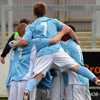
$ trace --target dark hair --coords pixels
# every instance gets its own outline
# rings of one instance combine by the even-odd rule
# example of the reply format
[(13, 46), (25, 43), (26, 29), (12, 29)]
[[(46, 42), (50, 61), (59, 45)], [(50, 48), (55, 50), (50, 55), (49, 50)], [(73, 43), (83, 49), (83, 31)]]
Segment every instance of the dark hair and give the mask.
[(18, 25), (17, 28), (17, 32), (18, 32), (20, 37), (22, 37), (24, 35), (26, 26), (28, 25), (24, 23), (22, 23)]
[(20, 20), (20, 25), (21, 23), (30, 24), (30, 20), (28, 18), (24, 18)]
[[(68, 34), (65, 34), (61, 39), (62, 41), (66, 41), (72, 37)], [(76, 31), (76, 30), (74, 26), (70, 25), (68, 25), (75, 33)]]
[(75, 33), (76, 31), (76, 30), (74, 26), (70, 25), (68, 25)]
[(46, 14), (47, 6), (45, 3), (41, 2), (38, 2), (34, 4), (33, 7), (34, 14), (38, 17), (42, 17)]

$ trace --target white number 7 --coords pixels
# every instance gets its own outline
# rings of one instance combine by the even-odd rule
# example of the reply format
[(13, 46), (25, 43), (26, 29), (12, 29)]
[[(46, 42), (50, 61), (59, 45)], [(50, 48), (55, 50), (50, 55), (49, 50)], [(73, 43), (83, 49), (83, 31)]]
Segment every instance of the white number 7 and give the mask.
[(46, 37), (47, 33), (47, 22), (41, 22), (41, 25), (44, 25), (44, 34)]

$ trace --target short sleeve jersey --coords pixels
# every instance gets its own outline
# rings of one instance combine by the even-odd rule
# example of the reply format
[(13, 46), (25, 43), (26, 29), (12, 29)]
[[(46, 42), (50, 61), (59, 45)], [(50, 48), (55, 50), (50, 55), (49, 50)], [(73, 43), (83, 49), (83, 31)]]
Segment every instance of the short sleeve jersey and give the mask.
[[(13, 51), (12, 49), (11, 53), (10, 62), (10, 67), (8, 77), (6, 83), (7, 86), (11, 85), (11, 81), (13, 80), (14, 81), (19, 81), (25, 79), (23, 80), (27, 80), (33, 76), (28, 76), (30, 75), (29, 74), (31, 75), (32, 72), (31, 72), (34, 66), (35, 61), (37, 54), (37, 50), (41, 49), (41, 48), (46, 46), (49, 45), (49, 39), (44, 39), (34, 38), (36, 39), (32, 39), (28, 45), (24, 47), (19, 47), (15, 50)], [(38, 44), (41, 44), (39, 47)]]
[[(30, 25), (26, 27), (26, 29), (24, 37), (21, 39), (25, 40), (30, 41), (33, 35), (34, 38), (43, 38), (41, 39), (47, 38), (51, 38), (56, 35), (57, 35), (57, 32), (62, 30), (63, 25), (64, 26), (68, 26), (59, 21), (58, 20), (46, 17), (41, 17), (39, 18)], [(58, 43), (57, 43), (53, 45), (49, 45), (44, 48), (40, 49), (38, 52), (38, 56), (41, 56), (54, 53), (59, 51), (60, 45), (59, 41)]]
[[(81, 67), (84, 67), (84, 63), (83, 58), (82, 51), (79, 45), (75, 42), (73, 42), (75, 41), (71, 39), (65, 42), (62, 42), (61, 45), (65, 51), (66, 52), (78, 63)], [(78, 74), (74, 72), (70, 71), (71, 72), (65, 72), (63, 73), (65, 84), (65, 85), (72, 84), (78, 84), (89, 85), (89, 80), (81, 75)]]

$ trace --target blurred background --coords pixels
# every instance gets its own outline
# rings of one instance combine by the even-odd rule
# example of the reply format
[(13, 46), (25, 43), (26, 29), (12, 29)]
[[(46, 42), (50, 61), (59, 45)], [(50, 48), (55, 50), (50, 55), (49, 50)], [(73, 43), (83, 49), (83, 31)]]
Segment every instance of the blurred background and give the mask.
[(45, 2), (48, 6), (48, 8), (46, 16), (58, 19), (63, 22), (67, 24), (71, 24), (72, 25), (76, 28), (77, 32), (76, 33), (78, 36), (82, 44), (82, 48), (100, 48), (100, 28), (99, 29), (100, 23), (100, 19), (99, 21), (100, 15), (100, 9), (99, 4), (100, 6), (100, 0), (0, 0), (0, 17), (1, 21), (0, 28), (0, 48), (4, 48), (5, 43), (9, 36), (10, 37), (13, 32), (16, 32), (16, 25), (18, 25), (20, 19), (25, 18), (25, 17), (30, 19), (32, 23), (34, 20), (34, 19), (32, 11), (32, 7), (34, 3), (38, 1), (42, 1)]
[[(20, 19), (25, 18), (27, 18), (31, 20), (32, 23), (34, 20), (32, 9), (33, 4), (38, 1), (42, 1), (46, 3), (48, 7), (46, 16), (48, 17), (55, 18), (59, 20), (68, 25), (73, 25), (76, 29), (76, 33), (78, 37), (81, 42), (82, 46), (81, 46), (83, 51), (86, 52), (99, 52), (100, 50), (100, 0), (0, 0), (0, 53), (1, 53), (8, 39), (12, 34), (16, 32), (16, 27), (19, 23)], [(3, 65), (0, 63), (1, 70), (0, 71), (0, 97), (7, 97), (5, 85), (6, 77), (8, 72), (9, 66), (9, 60), (10, 56), (8, 55), (6, 59), (7, 60), (5, 65)], [(99, 71), (100, 73), (100, 68)]]

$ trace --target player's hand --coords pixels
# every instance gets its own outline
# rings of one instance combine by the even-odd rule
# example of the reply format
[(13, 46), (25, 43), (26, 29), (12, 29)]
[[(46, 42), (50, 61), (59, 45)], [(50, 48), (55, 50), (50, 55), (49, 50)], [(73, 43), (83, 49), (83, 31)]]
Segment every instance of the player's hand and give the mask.
[(64, 34), (66, 34), (70, 32), (70, 28), (68, 26), (66, 27), (67, 26), (63, 27), (61, 32)]
[(12, 44), (14, 41), (15, 40), (9, 42), (9, 47), (11, 43)]
[(77, 44), (81, 46), (81, 44), (79, 40), (75, 41)]
[(0, 60), (2, 64), (5, 64), (5, 60), (2, 56), (0, 59)]
[(16, 48), (16, 43), (14, 43), (13, 46), (13, 50), (17, 49)]
[(23, 39), (21, 37), (17, 37), (16, 36), (15, 41)]

